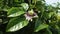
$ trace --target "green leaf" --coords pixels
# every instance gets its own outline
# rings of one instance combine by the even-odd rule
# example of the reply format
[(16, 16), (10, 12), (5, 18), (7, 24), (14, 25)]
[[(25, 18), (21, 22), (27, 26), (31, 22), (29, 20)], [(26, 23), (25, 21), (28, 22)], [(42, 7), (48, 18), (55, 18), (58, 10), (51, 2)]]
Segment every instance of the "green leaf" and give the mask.
[(15, 0), (15, 2), (20, 2), (17, 0)]
[(49, 34), (53, 34), (49, 28), (47, 28), (47, 30)]
[(35, 32), (37, 32), (48, 27), (48, 25), (46, 24), (43, 24), (39, 25), (37, 28), (36, 26)]
[(57, 25), (55, 25), (56, 30), (57, 28), (58, 34), (60, 34), (60, 27)]
[(21, 17), (16, 17), (18, 18), (14, 18), (10, 20), (7, 26), (7, 27), (6, 31), (9, 32), (13, 32), (18, 30), (26, 26), (27, 26), (28, 22), (28, 21), (24, 19), (26, 18)]
[(37, 32), (48, 27), (48, 25), (43, 23), (40, 19), (40, 22), (38, 19), (35, 25), (35, 31), (33, 32)]
[(28, 10), (29, 6), (27, 3), (22, 3), (21, 6), (26, 10)]
[(13, 8), (9, 9), (7, 15), (8, 13), (8, 17), (14, 17), (19, 16), (25, 13), (22, 7), (19, 8), (15, 7), (11, 7)]
[(36, 5), (36, 7), (39, 11), (44, 12), (45, 8), (44, 10), (45, 5), (43, 4), (41, 0), (37, 0)]
[(48, 12), (50, 13), (44, 12), (43, 17), (47, 19), (50, 19), (54, 13), (55, 12)]

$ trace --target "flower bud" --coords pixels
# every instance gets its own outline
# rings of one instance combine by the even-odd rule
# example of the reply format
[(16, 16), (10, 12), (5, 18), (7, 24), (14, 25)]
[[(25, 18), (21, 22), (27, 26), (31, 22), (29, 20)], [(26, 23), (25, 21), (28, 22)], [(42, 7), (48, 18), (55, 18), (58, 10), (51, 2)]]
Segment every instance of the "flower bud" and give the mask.
[(29, 16), (30, 15), (33, 15), (35, 13), (33, 12), (35, 11), (32, 10), (28, 11)]

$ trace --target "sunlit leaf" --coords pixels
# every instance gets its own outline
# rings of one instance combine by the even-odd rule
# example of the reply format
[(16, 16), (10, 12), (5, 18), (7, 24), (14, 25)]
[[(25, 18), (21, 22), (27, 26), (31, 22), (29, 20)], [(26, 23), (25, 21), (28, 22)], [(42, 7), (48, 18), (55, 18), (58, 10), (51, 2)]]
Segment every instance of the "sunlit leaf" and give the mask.
[(22, 7), (19, 8), (15, 7), (11, 7), (13, 8), (9, 9), (7, 15), (8, 13), (8, 17), (15, 17), (21, 15), (25, 13)]
[(26, 18), (21, 17), (16, 17), (18, 18), (14, 18), (10, 20), (7, 26), (7, 27), (6, 31), (9, 32), (13, 32), (18, 30), (26, 26), (27, 26), (28, 22), (28, 21), (24, 19)]
[(29, 6), (27, 3), (22, 3), (21, 6), (26, 10), (28, 10)]

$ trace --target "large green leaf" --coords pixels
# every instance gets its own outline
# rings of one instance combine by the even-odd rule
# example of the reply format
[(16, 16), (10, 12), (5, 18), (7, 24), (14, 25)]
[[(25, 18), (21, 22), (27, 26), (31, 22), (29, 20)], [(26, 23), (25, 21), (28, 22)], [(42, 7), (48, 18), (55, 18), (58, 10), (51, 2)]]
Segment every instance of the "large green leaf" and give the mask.
[(26, 18), (21, 17), (16, 17), (18, 18), (14, 18), (10, 20), (7, 26), (7, 27), (6, 31), (9, 32), (13, 32), (18, 30), (26, 26), (27, 26), (28, 22), (28, 21), (24, 19)]
[(36, 24), (35, 25), (35, 30), (33, 31), (37, 32), (48, 27), (48, 25), (43, 23), (41, 20), (37, 20)]
[(12, 7), (12, 8), (8, 10), (8, 17), (15, 17), (21, 15), (25, 13), (22, 7), (16, 8), (18, 7)]

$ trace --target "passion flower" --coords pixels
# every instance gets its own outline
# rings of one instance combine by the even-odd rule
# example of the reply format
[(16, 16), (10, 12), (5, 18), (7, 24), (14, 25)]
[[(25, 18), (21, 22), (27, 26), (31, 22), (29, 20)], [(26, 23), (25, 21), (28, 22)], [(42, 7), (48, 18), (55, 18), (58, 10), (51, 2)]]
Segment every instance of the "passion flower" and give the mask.
[(32, 21), (32, 18), (37, 18), (38, 17), (37, 13), (34, 12), (32, 8), (31, 10), (25, 13), (26, 20), (31, 21)]

